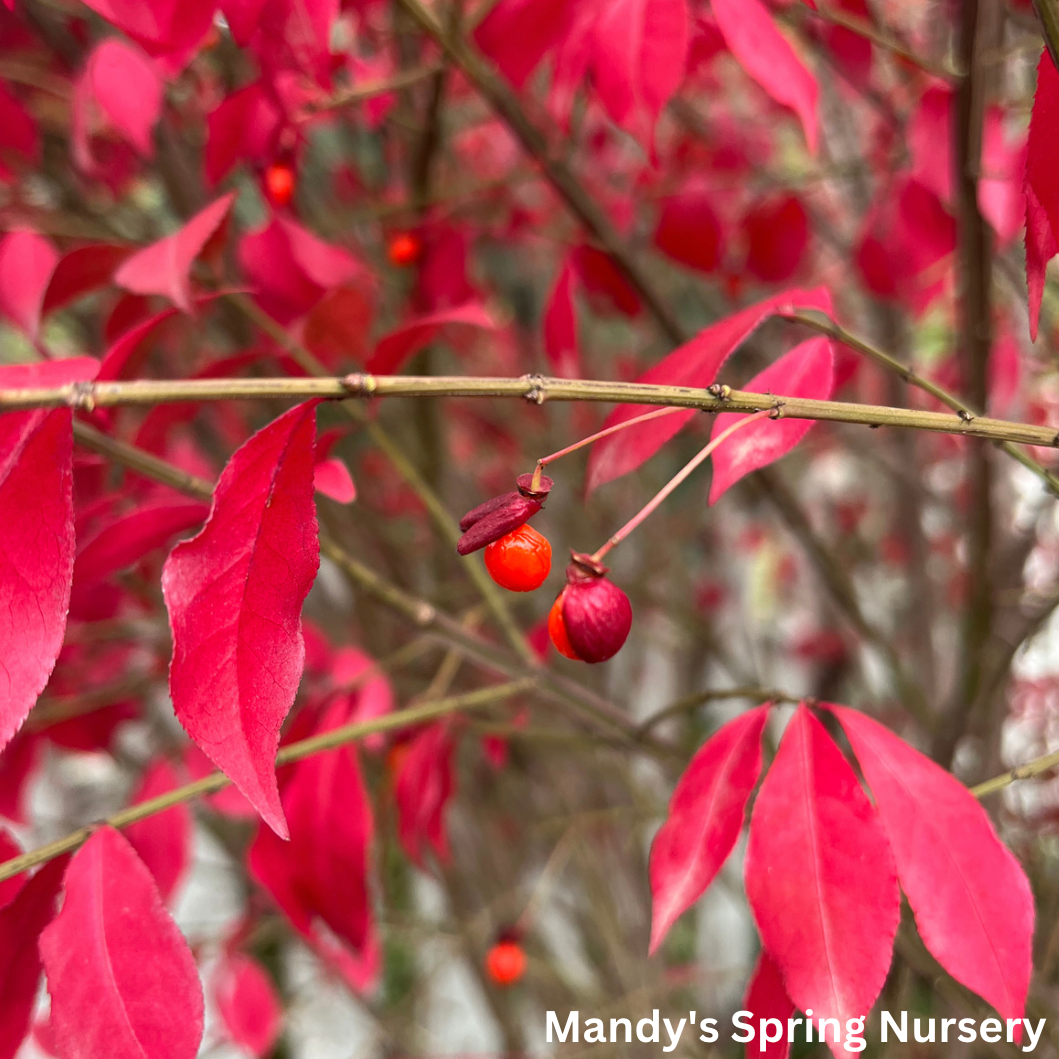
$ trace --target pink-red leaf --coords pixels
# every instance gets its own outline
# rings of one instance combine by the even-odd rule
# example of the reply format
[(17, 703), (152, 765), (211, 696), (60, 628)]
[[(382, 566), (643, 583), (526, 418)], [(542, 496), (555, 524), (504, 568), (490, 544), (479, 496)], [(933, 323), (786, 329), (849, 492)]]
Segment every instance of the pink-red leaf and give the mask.
[(380, 339), (371, 358), (367, 361), (366, 370), (371, 374), (389, 374), (396, 371), (414, 355), (429, 344), (443, 328), (454, 325), (467, 326), (484, 330), (496, 330), (497, 323), (481, 304), (474, 302), (452, 309), (448, 309), (413, 319)]
[[(374, 826), (370, 804), (353, 747), (344, 746), (299, 761), (283, 788), (283, 805), (290, 823), (290, 844), (285, 844), (262, 826), (249, 852), (249, 865), (254, 876), (268, 890), (297, 930), (309, 938), (317, 936), (313, 920), (318, 919), (355, 952), (363, 951), (369, 940), (372, 920), (368, 884), (368, 866)], [(348, 703), (340, 699), (332, 704), (315, 730), (318, 735), (346, 722)]]
[(131, 566), (178, 534), (201, 524), (209, 513), (208, 507), (198, 501), (172, 504), (155, 504), (141, 507), (109, 523), (82, 546), (78, 553), (73, 574), (79, 591), (105, 580), (117, 572)]
[[(696, 387), (706, 387), (712, 384), (725, 361), (761, 324), (776, 314), (797, 309), (812, 309), (831, 314), (831, 298), (825, 287), (808, 290), (793, 289), (784, 291), (744, 309), (711, 325), (643, 374), (637, 381), (642, 383)], [(654, 454), (698, 413), (693, 410), (672, 414), (614, 434), (598, 442), (593, 448), (588, 467), (587, 487), (589, 491), (636, 469)], [(605, 427), (611, 427), (651, 411), (651, 406), (623, 405), (606, 417)]]
[(242, 1050), (261, 1059), (270, 1054), (282, 1028), (282, 1007), (274, 985), (259, 963), (240, 953), (231, 953), (223, 956), (210, 981), (213, 998), (228, 1037)]
[(691, 185), (663, 201), (654, 237), (656, 247), (675, 261), (704, 273), (712, 273), (720, 264), (722, 248), (722, 231), (720, 221), (715, 210), (712, 197), (704, 187)]
[[(885, 832), (851, 768), (820, 722), (801, 704), (791, 720), (758, 795), (751, 821), (745, 868), (746, 893), (765, 948), (781, 973), (788, 996), (800, 1010), (812, 1009), (815, 1017), (846, 1019), (866, 1016), (879, 993), (887, 975), (899, 917), (900, 899), (895, 868)], [(832, 1046), (838, 1057), (847, 1054), (840, 1044)]]
[(217, 4), (216, 0), (87, 0), (88, 6), (134, 39), (151, 55), (173, 55), (178, 62), (187, 59), (195, 46), (201, 43), (210, 29)]
[(543, 322), (545, 351), (553, 374), (558, 377), (576, 378), (580, 376), (580, 359), (576, 313), (573, 298), (575, 272), (570, 262), (564, 262), (548, 299)]
[(444, 724), (432, 724), (420, 731), (412, 740), (400, 764), (395, 783), (395, 796), (398, 812), (398, 836), (404, 850), (414, 863), (422, 866), (425, 847), (433, 848), (441, 863), (448, 862), (449, 852), (445, 815), (456, 785), (452, 759), (455, 748)]
[(348, 504), (356, 499), (356, 486), (345, 462), (337, 458), (328, 458), (317, 462), (314, 468), (314, 486), (317, 491), (341, 504)]
[[(794, 1005), (787, 994), (780, 973), (766, 952), (762, 951), (750, 980), (742, 1008), (753, 1013), (756, 1036), (755, 1040), (746, 1044), (746, 1057), (765, 1055), (769, 1059), (786, 1059), (790, 1050), (787, 1019), (794, 1013)], [(770, 1019), (778, 1021), (779, 1027), (766, 1023), (761, 1021)]]
[(662, 110), (683, 82), (689, 35), (687, 0), (605, 0), (600, 6), (593, 36), (593, 70), (597, 92), (611, 118), (635, 136), (648, 148), (653, 147), (654, 127)]
[(136, 294), (155, 294), (165, 296), (186, 313), (193, 313), (189, 273), (193, 263), (227, 216), (235, 197), (235, 193), (229, 193), (199, 212), (177, 232), (143, 249), (124, 262), (115, 275), (115, 283)]
[(313, 497), (314, 402), (297, 406), (254, 435), (229, 460), (215, 488), (210, 517), (199, 535), (176, 546), (163, 568), (162, 582), (174, 643), (169, 685), (176, 715), (195, 742), (223, 770), (280, 836), (288, 835), (273, 769), (280, 728), (294, 700), (305, 660), (300, 611), (319, 566), (319, 539)]
[(491, 8), (474, 33), (475, 42), (480, 50), (492, 60), (504, 75), (516, 88), (521, 89), (530, 75), (546, 54), (562, 40), (567, 31), (573, 8), (572, 0), (502, 0)]
[(59, 254), (47, 239), (31, 230), (13, 231), (0, 241), (0, 314), (8, 318), (34, 342), (38, 337), (43, 304), (50, 280), (59, 260)]
[(1028, 135), (1026, 165), (1026, 216), (1027, 226), (1026, 249), (1031, 337), (1036, 338), (1045, 271), (1048, 260), (1055, 255), (1059, 241), (1059, 136), (1055, 133), (1059, 125), (1059, 75), (1047, 49), (1044, 49), (1038, 65), (1038, 79)]
[(161, 114), (164, 85), (156, 65), (137, 48), (113, 37), (100, 42), (90, 57), (78, 91), (84, 104), (95, 105), (109, 126), (134, 147), (140, 155), (149, 158), (154, 155), (153, 128)]
[[(0, 551), (0, 749), (15, 735), (50, 677), (64, 637), (74, 561), (74, 529), (72, 499), (72, 417), (69, 409), (23, 411), (0, 416)], [(57, 360), (38, 372), (19, 367), (0, 368), (0, 386), (46, 385), (53, 380), (77, 378), (76, 365), (71, 376), (60, 371), (64, 363)], [(91, 377), (96, 361), (78, 360), (83, 375)]]
[(746, 804), (762, 770), (761, 736), (768, 714), (768, 705), (748, 711), (722, 727), (698, 750), (678, 782), (669, 805), (669, 814), (655, 837), (650, 855), (650, 876), (652, 895), (652, 923), (650, 951), (655, 951), (676, 919), (700, 897), (720, 870), (732, 850), (742, 827)]
[(64, 307), (79, 297), (109, 284), (114, 272), (134, 252), (126, 245), (101, 243), (79, 247), (64, 254), (51, 276), (43, 302), (42, 313), (46, 315)]
[[(126, 830), (125, 836), (154, 878), (163, 900), (168, 903), (190, 864), (193, 823), (191, 810), (185, 801), (135, 823)], [(180, 786), (181, 781), (172, 763), (161, 757), (147, 768), (132, 799), (132, 804), (138, 804), (169, 792)]]
[(73, 857), (65, 873), (63, 909), (40, 937), (40, 948), (51, 998), (51, 1026), (61, 1056), (68, 1059), (195, 1059), (203, 1031), (203, 998), (195, 962), (186, 940), (164, 907), (153, 878), (124, 837), (110, 827), (100, 828)]
[(208, 135), (204, 159), (206, 178), (214, 186), (241, 160), (257, 161), (270, 155), (282, 121), (282, 116), (260, 82), (255, 82), (225, 98), (209, 115), (207, 121)]
[(805, 65), (787, 40), (777, 29), (767, 8), (760, 0), (712, 0), (712, 8), (719, 28), (731, 52), (743, 68), (773, 99), (794, 111), (801, 121), (810, 152), (816, 154), (818, 142), (818, 121), (816, 112), (819, 89), (815, 76)]
[[(0, 882), (0, 910), (12, 902), (24, 885), (27, 879), (25, 872)], [(0, 863), (21, 855), (23, 850), (4, 828), (0, 828)]]
[[(763, 419), (741, 429), (721, 443), (712, 456), (713, 474), (709, 498), (711, 506), (729, 488), (747, 474), (768, 465), (790, 452), (806, 434), (812, 425), (812, 421), (781, 418), (777, 420)], [(827, 338), (814, 338), (802, 343), (785, 354), (741, 388), (751, 393), (776, 394), (791, 397), (826, 400), (832, 395), (834, 377), (834, 356), (832, 344)], [(715, 438), (744, 416), (725, 412), (716, 417), (713, 432)]]
[(743, 219), (743, 232), (747, 247), (747, 269), (752, 275), (766, 283), (786, 282), (796, 273), (808, 246), (809, 238), (808, 216), (801, 200), (792, 194), (762, 200), (756, 203)]
[(1030, 884), (1017, 860), (997, 836), (984, 808), (958, 780), (877, 722), (850, 708), (831, 706), (851, 744), (874, 799), (896, 861), (898, 877), (914, 913), (922, 940), (941, 965), (958, 981), (984, 998), (1006, 1019), (1022, 1018), (1031, 974), (1034, 907)]
[(44, 865), (33, 878), (26, 883), (12, 902), (0, 911), (0, 1059), (14, 1059), (28, 1033), (36, 1002), (42, 967), (38, 946), (38, 938), (53, 916), (67, 858), (63, 857)]

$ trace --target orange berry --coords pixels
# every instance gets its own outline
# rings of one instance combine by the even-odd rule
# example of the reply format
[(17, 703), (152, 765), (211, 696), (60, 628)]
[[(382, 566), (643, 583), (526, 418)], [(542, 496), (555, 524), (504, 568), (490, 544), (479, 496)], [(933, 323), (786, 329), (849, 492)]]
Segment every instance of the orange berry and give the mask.
[(569, 659), (581, 661), (580, 657), (575, 653), (569, 640), (562, 612), (565, 588), (554, 601), (548, 616), (548, 633), (552, 643), (558, 652)]
[(285, 162), (275, 162), (266, 169), (265, 176), (265, 186), (267, 194), (271, 202), (278, 206), (283, 207), (287, 206), (292, 199), (295, 186), (295, 175), (291, 166)]
[(517, 592), (531, 591), (539, 587), (549, 575), (551, 564), (551, 545), (545, 537), (527, 524), (523, 524), (486, 547), (484, 557), (487, 568), (494, 581), (506, 589)]
[(488, 976), (497, 986), (506, 987), (513, 985), (523, 976), (526, 966), (526, 956), (521, 946), (516, 941), (506, 940), (493, 945), (487, 953), (485, 964)]
[(392, 237), (389, 243), (387, 252), (390, 262), (398, 267), (407, 267), (416, 263), (420, 257), (421, 249), (421, 240), (413, 234), (407, 233), (401, 233)]

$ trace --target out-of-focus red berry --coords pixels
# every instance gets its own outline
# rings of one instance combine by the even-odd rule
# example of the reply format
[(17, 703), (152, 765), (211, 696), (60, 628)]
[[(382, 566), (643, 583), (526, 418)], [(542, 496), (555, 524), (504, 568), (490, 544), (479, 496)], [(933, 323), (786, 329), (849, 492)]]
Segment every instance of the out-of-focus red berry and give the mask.
[(554, 647), (564, 656), (573, 660), (581, 660), (570, 644), (562, 614), (564, 589), (555, 600), (549, 613), (547, 626), (549, 637)]
[(527, 524), (523, 524), (487, 546), (484, 553), (485, 564), (493, 580), (502, 587), (514, 592), (527, 592), (538, 588), (548, 576), (551, 566), (551, 547), (546, 537)]
[(269, 199), (276, 206), (285, 207), (292, 201), (295, 185), (295, 175), (292, 167), (288, 162), (281, 161), (270, 164), (266, 170), (264, 179), (266, 192)]
[(486, 956), (485, 965), (488, 976), (497, 986), (508, 987), (516, 983), (523, 977), (526, 966), (526, 957), (520, 943), (510, 940), (503, 940), (492, 946)]
[(409, 233), (400, 233), (395, 235), (390, 239), (387, 251), (390, 262), (398, 267), (408, 267), (416, 263), (419, 259), (422, 247), (420, 239), (416, 235)]

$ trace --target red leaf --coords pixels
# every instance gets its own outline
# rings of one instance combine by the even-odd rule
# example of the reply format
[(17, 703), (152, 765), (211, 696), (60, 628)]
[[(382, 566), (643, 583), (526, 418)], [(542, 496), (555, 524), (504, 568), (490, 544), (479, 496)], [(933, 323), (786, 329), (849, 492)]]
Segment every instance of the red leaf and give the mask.
[[(163, 900), (168, 903), (190, 864), (193, 823), (191, 811), (187, 803), (183, 802), (131, 825), (125, 832), (125, 836), (154, 878)], [(132, 801), (136, 805), (176, 789), (181, 782), (172, 764), (164, 758), (159, 758), (146, 769)]]
[(395, 784), (395, 796), (398, 812), (398, 834), (402, 847), (413, 862), (422, 866), (424, 846), (429, 845), (443, 864), (450, 856), (444, 816), (455, 789), (455, 777), (452, 765), (453, 745), (444, 724), (432, 724), (422, 730), (412, 739), (399, 767)]
[(221, 0), (220, 6), (230, 27), (237, 44), (241, 47), (246, 47), (256, 31), (262, 10), (269, 0)]
[(571, 253), (569, 260), (581, 278), (584, 291), (595, 309), (602, 314), (615, 311), (631, 318), (639, 314), (642, 307), (639, 295), (609, 255), (591, 246), (581, 245)]
[(308, 312), (329, 291), (351, 283), (364, 275), (362, 266), (348, 251), (324, 242), (288, 218), (280, 216), (273, 218), (268, 225), (244, 236), (239, 245), (238, 254), (241, 267), (254, 287), (262, 307), (280, 322), (286, 324)]
[(34, 119), (17, 98), (9, 93), (4, 83), (0, 81), (0, 179), (6, 178), (9, 174), (5, 164), (13, 156), (19, 157), (32, 166), (39, 164), (40, 146), (40, 136)]
[(91, 587), (139, 561), (151, 552), (165, 544), (175, 535), (201, 524), (209, 513), (208, 506), (195, 502), (160, 504), (141, 507), (111, 522), (81, 547), (76, 558), (74, 576), (78, 592)]
[(246, 160), (255, 163), (272, 155), (276, 136), (282, 123), (282, 116), (259, 81), (226, 97), (209, 115), (207, 121), (208, 135), (204, 158), (205, 172), (208, 182), (213, 186), (225, 177), (239, 161)]
[(742, 827), (746, 804), (762, 770), (761, 737), (769, 709), (767, 705), (748, 711), (720, 728), (696, 753), (674, 789), (667, 818), (654, 839), (649, 860), (653, 910), (650, 951), (655, 952), (676, 919), (700, 897), (713, 880), (732, 851)]
[[(268, 890), (299, 932), (311, 939), (318, 935), (313, 921), (320, 918), (335, 935), (357, 952), (365, 950), (371, 931), (371, 907), (368, 886), (368, 869), (373, 830), (371, 807), (353, 747), (342, 746), (299, 761), (284, 784), (283, 805), (290, 822), (290, 844), (280, 842), (273, 833), (261, 826), (247, 858), (254, 877)], [(347, 702), (338, 700), (328, 709), (315, 733), (330, 731), (346, 721)]]
[(819, 88), (815, 77), (776, 27), (768, 10), (760, 0), (712, 0), (712, 8), (719, 28), (732, 54), (748, 74), (777, 102), (792, 109), (801, 121), (810, 153), (816, 154), (818, 141), (818, 123), (816, 111)]
[(99, 828), (71, 860), (65, 876), (63, 909), (39, 939), (51, 1000), (51, 1027), (63, 1059), (194, 1059), (203, 1033), (203, 998), (195, 963), (185, 938), (164, 907), (155, 882), (128, 842), (114, 828)]
[[(712, 384), (725, 361), (761, 324), (776, 314), (801, 309), (812, 309), (831, 314), (831, 298), (825, 287), (811, 290), (794, 289), (781, 292), (719, 321), (702, 331), (693, 339), (673, 352), (641, 376), (637, 383), (705, 387)], [(587, 488), (589, 492), (604, 484), (636, 469), (655, 453), (698, 413), (693, 410), (675, 413), (617, 433), (598, 442), (593, 448), (588, 467)], [(610, 427), (651, 411), (651, 406), (623, 405), (608, 416), (603, 426)]]
[(1047, 261), (1056, 254), (1059, 241), (1059, 139), (1055, 131), (1059, 126), (1059, 74), (1046, 48), (1038, 63), (1038, 79), (1027, 141), (1026, 180), (1027, 235), (1026, 242), (1027, 273), (1030, 295), (1030, 334), (1035, 341)]
[(59, 254), (48, 240), (32, 231), (24, 230), (9, 233), (0, 243), (0, 313), (8, 318), (34, 342), (38, 339), (42, 309), (47, 288), (59, 259)]
[(451, 325), (464, 325), (487, 330), (497, 330), (497, 324), (483, 306), (477, 303), (469, 303), (457, 308), (445, 310), (416, 318), (380, 339), (373, 354), (365, 366), (367, 372), (375, 374), (389, 374), (395, 372), (409, 359), (431, 342), (442, 328)]
[(705, 273), (712, 273), (720, 263), (722, 248), (722, 230), (709, 193), (702, 187), (691, 185), (663, 201), (654, 237), (655, 246), (675, 261)]
[(347, 465), (341, 459), (329, 458), (316, 463), (314, 469), (314, 489), (341, 504), (352, 503), (356, 498), (356, 487)]
[(67, 858), (61, 857), (46, 864), (23, 887), (13, 902), (0, 911), (0, 1059), (14, 1059), (28, 1033), (36, 1002), (42, 967), (38, 946), (38, 937), (52, 919)]
[(195, 47), (201, 43), (211, 28), (217, 4), (216, 0), (86, 0), (88, 6), (134, 39), (151, 55), (180, 53), (179, 60), (186, 60)]
[(881, 725), (853, 709), (830, 706), (847, 735), (872, 794), (892, 848), (899, 879), (913, 911), (922, 940), (938, 961), (955, 979), (984, 998), (1005, 1018), (1022, 1018), (1031, 972), (1034, 907), (1030, 884), (1016, 858), (998, 838), (985, 810), (969, 791), (951, 775)]
[(787, 281), (794, 275), (801, 263), (809, 242), (808, 218), (801, 200), (792, 195), (758, 201), (743, 220), (743, 232), (748, 246), (747, 270), (763, 282), (774, 283)]
[[(19, 729), (51, 675), (63, 641), (71, 589), (74, 554), (74, 530), (72, 500), (72, 415), (69, 409), (27, 411), (0, 416), (0, 586), (0, 749), (7, 744)], [(17, 368), (0, 369), (0, 386), (16, 384)]]
[(474, 33), (475, 42), (480, 50), (494, 62), (503, 74), (516, 88), (521, 89), (530, 75), (548, 52), (566, 36), (572, 11), (572, 0), (502, 0), (491, 8)]
[(77, 87), (75, 99), (83, 105), (95, 105), (111, 128), (135, 148), (140, 155), (149, 159), (154, 156), (153, 129), (161, 114), (164, 91), (164, 85), (156, 65), (138, 49), (115, 38), (108, 38), (99, 44), (90, 57), (85, 71)]
[(192, 314), (192, 307), (189, 272), (193, 263), (227, 216), (235, 197), (235, 193), (229, 193), (202, 210), (175, 233), (143, 249), (130, 258), (119, 268), (114, 277), (115, 283), (129, 291), (140, 294), (158, 294), (168, 298), (186, 313)]
[[(763, 419), (743, 428), (721, 443), (712, 456), (713, 475), (709, 498), (711, 506), (733, 485), (748, 473), (766, 466), (790, 452), (813, 426), (810, 420), (782, 419)], [(830, 341), (823, 337), (807, 340), (788, 352), (741, 388), (753, 393), (776, 394), (791, 397), (826, 400), (832, 395), (834, 377), (834, 353)], [(725, 412), (716, 417), (712, 433), (715, 438), (744, 416)]]
[[(816, 1018), (838, 1018), (843, 1026), (848, 1019), (867, 1015), (887, 976), (900, 910), (900, 899), (893, 859), (883, 828), (851, 768), (819, 721), (801, 704), (788, 725), (775, 758), (759, 792), (751, 821), (745, 868), (746, 893), (765, 947), (782, 975), (788, 996), (800, 1010), (812, 1009)], [(837, 1056), (847, 1055), (841, 1045), (830, 1045)]]
[(64, 307), (84, 295), (109, 284), (114, 272), (133, 252), (132, 248), (124, 245), (103, 243), (84, 246), (67, 252), (58, 263), (50, 279), (43, 301), (42, 314), (46, 315)]
[(256, 961), (240, 953), (232, 953), (223, 957), (211, 979), (212, 996), (228, 1036), (239, 1048), (261, 1059), (272, 1052), (282, 1026), (282, 1007), (273, 983), (264, 970)]
[(683, 82), (689, 35), (687, 0), (605, 0), (600, 7), (593, 31), (593, 70), (596, 90), (610, 117), (633, 135), (653, 153), (654, 129), (661, 111)]
[[(742, 1008), (753, 1013), (757, 1022), (757, 1040), (746, 1044), (746, 1057), (766, 1055), (769, 1059), (787, 1059), (790, 1049), (788, 1037), (788, 1020), (795, 1010), (794, 1004), (787, 995), (780, 973), (766, 952), (762, 951), (750, 980)], [(772, 1038), (775, 1034), (775, 1027), (761, 1023), (769, 1018), (780, 1022), (780, 1036), (769, 1043), (762, 1043), (766, 1035)]]
[(543, 325), (545, 350), (552, 372), (558, 377), (578, 378), (581, 374), (577, 322), (573, 298), (574, 269), (569, 262), (565, 262), (560, 271), (545, 308)]
[(170, 618), (174, 647), (169, 686), (176, 714), (190, 736), (242, 792), (281, 837), (288, 837), (273, 767), (281, 726), (294, 700), (305, 660), (300, 611), (319, 567), (319, 539), (313, 497), (313, 448), (315, 433), (315, 403), (308, 402), (294, 408), (250, 438), (230, 459), (216, 485), (210, 517), (199, 535), (176, 546), (163, 568), (162, 587)]

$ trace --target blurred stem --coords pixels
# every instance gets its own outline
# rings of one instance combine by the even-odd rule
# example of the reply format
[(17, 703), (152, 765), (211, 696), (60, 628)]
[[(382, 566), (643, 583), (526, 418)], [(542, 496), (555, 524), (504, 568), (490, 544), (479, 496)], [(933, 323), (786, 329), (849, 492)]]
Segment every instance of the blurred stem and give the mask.
[(1034, 10), (1041, 28), (1048, 50), (1055, 65), (1059, 70), (1059, 2), (1055, 0), (1032, 0)]
[[(987, 406), (989, 361), (992, 342), (992, 243), (989, 228), (979, 209), (978, 191), (987, 85), (980, 54), (989, 41), (990, 0), (962, 0), (959, 39), (960, 62), (966, 73), (957, 88), (955, 107), (955, 165), (954, 182), (959, 222), (959, 245), (958, 249), (960, 333), (965, 383), (972, 403), (980, 409)], [(967, 728), (981, 685), (985, 652), (992, 628), (994, 606), (991, 573), (991, 558), (994, 532), (992, 512), (992, 468), (989, 451), (980, 446), (968, 451), (966, 465), (971, 492), (967, 529), (967, 599), (963, 615), (956, 681), (950, 702), (931, 749), (936, 759), (948, 764)]]
[[(276, 767), (296, 762), (304, 758), (360, 740), (370, 735), (411, 727), (455, 712), (472, 710), (495, 704), (529, 689), (533, 683), (532, 677), (444, 699), (362, 722), (352, 723), (282, 747), (276, 757)], [(87, 840), (98, 826), (109, 826), (120, 829), (197, 797), (214, 793), (230, 785), (231, 781), (220, 771), (122, 810), (97, 824), (80, 828), (62, 838), (0, 864), (0, 882), (77, 848)]]

